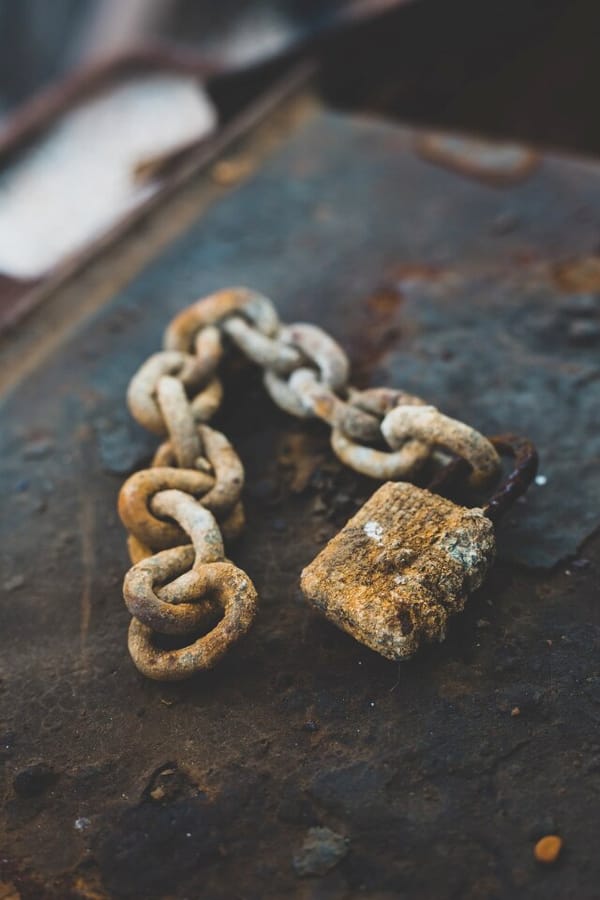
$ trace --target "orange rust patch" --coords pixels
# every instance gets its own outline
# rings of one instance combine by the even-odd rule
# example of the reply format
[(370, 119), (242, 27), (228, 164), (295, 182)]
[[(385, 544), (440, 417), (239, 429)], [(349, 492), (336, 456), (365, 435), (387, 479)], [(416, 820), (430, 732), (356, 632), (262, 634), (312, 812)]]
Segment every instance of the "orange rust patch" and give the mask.
[(247, 158), (240, 157), (235, 159), (223, 160), (215, 164), (211, 170), (210, 174), (213, 181), (222, 186), (231, 186), (236, 184), (251, 173), (253, 168), (253, 164), (251, 160)]
[(301, 432), (290, 432), (285, 436), (277, 453), (277, 462), (281, 468), (287, 470), (289, 488), (294, 493), (302, 493), (307, 486), (313, 474), (326, 458), (326, 449), (322, 441), (311, 435)]
[(553, 271), (555, 281), (562, 290), (569, 292), (577, 292), (596, 291), (600, 290), (600, 256), (588, 256), (557, 264)]
[(375, 313), (383, 315), (394, 313), (398, 307), (402, 299), (400, 292), (395, 288), (388, 286), (383, 287), (371, 294), (367, 301), (367, 307)]
[(556, 861), (561, 851), (563, 843), (561, 837), (554, 835), (548, 835), (541, 838), (536, 844), (534, 848), (534, 856), (537, 861), (546, 864), (550, 864)]
[(349, 350), (352, 361), (353, 380), (359, 387), (368, 384), (372, 372), (382, 358), (400, 342), (402, 331), (399, 322), (399, 311), (404, 299), (401, 289), (396, 284), (386, 284), (380, 286), (367, 297), (363, 307), (364, 312), (359, 321), (360, 326), (349, 342)]

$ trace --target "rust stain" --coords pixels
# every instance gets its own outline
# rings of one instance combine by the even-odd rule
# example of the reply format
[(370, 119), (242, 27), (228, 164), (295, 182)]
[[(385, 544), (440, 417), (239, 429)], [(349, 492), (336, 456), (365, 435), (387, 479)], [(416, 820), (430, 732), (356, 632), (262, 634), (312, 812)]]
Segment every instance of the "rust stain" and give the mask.
[(560, 289), (569, 292), (600, 291), (600, 256), (589, 255), (563, 262), (554, 266), (552, 274), (555, 282)]
[(418, 284), (424, 282), (437, 282), (447, 273), (439, 267), (428, 263), (416, 262), (406, 262), (395, 265), (386, 278), (362, 303), (358, 304), (357, 326), (356, 331), (348, 340), (348, 349), (352, 364), (353, 381), (358, 388), (369, 386), (374, 368), (399, 342), (402, 338), (410, 336), (411, 323), (405, 322), (400, 323), (401, 308), (405, 298), (405, 294)]
[(243, 157), (239, 157), (220, 161), (213, 166), (210, 172), (210, 176), (213, 181), (221, 186), (228, 187), (236, 185), (252, 173), (254, 166), (251, 159)]
[(407, 289), (421, 282), (436, 282), (442, 279), (447, 271), (440, 266), (435, 264), (422, 262), (405, 262), (394, 266), (392, 274), (398, 286)]
[(21, 896), (20, 894), (12, 883), (0, 882), (0, 900), (20, 900)]
[(382, 286), (375, 290), (360, 307), (361, 312), (356, 333), (349, 339), (349, 354), (352, 361), (353, 380), (359, 388), (368, 385), (372, 371), (377, 364), (400, 339), (402, 330), (397, 320), (398, 312), (403, 300), (402, 289), (391, 283)]
[(286, 434), (276, 455), (278, 464), (282, 469), (286, 471), (289, 490), (293, 493), (302, 493), (306, 488), (312, 476), (326, 458), (327, 451), (323, 444), (322, 440), (304, 432), (292, 432)]
[(370, 296), (367, 301), (367, 308), (376, 316), (385, 317), (394, 314), (398, 307), (401, 297), (398, 290), (389, 287), (380, 289)]

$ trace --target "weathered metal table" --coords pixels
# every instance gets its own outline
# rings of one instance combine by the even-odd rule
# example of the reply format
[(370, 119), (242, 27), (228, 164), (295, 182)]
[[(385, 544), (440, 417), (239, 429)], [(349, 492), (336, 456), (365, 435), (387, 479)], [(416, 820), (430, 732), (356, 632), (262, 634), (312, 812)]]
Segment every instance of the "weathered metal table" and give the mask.
[[(130, 238), (105, 254), (42, 307), (4, 345), (2, 418), (3, 574), (0, 747), (4, 777), (0, 844), (4, 897), (387, 898), (597, 898), (600, 868), (596, 847), (600, 775), (597, 575), (600, 541), (589, 536), (598, 524), (600, 288), (600, 169), (596, 163), (543, 157), (521, 171), (508, 156), (491, 157), (501, 181), (471, 175), (486, 153), (460, 147), (463, 174), (421, 157), (424, 149), (411, 130), (324, 113), (310, 96), (302, 93), (238, 142), (230, 152), (251, 160), (256, 173), (243, 186), (221, 187), (205, 172), (187, 185)], [(328, 449), (326, 428), (295, 422), (274, 410), (253, 371), (233, 372), (221, 421), (247, 465), (247, 532), (234, 556), (257, 584), (262, 608), (251, 635), (216, 671), (187, 683), (165, 686), (142, 679), (127, 658), (127, 617), (119, 589), (128, 558), (114, 503), (124, 475), (147, 460), (153, 444), (129, 419), (123, 401), (128, 378), (157, 344), (168, 318), (199, 295), (232, 283), (248, 283), (276, 299), (282, 318), (314, 320), (333, 333), (351, 354), (358, 382), (401, 385), (486, 431), (523, 430), (539, 443), (542, 476), (502, 531), (502, 560), (443, 643), (400, 668), (376, 656), (311, 613), (298, 592), (298, 572), (375, 487), (341, 468)], [(326, 874), (302, 876), (293, 860), (312, 826), (324, 826), (348, 839), (346, 854)], [(534, 862), (533, 843), (546, 832), (563, 836), (564, 852), (552, 868)], [(132, 275), (179, 232), (184, 236), (131, 281)]]

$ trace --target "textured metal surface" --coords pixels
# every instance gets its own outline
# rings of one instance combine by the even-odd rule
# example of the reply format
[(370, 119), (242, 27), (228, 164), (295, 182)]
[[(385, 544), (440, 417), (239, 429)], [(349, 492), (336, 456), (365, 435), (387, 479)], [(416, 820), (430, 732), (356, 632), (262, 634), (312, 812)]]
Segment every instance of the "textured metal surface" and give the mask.
[[(317, 119), (247, 185), (214, 207), (179, 243), (72, 337), (4, 401), (1, 420), (3, 633), (1, 716), (4, 786), (0, 846), (4, 882), (15, 885), (22, 897), (304, 897), (543, 898), (595, 898), (600, 872), (594, 846), (599, 788), (597, 575), (600, 553), (598, 538), (557, 571), (542, 573), (500, 562), (443, 643), (400, 667), (371, 653), (308, 611), (299, 594), (299, 572), (372, 491), (373, 484), (345, 470), (329, 451), (326, 426), (290, 420), (266, 399), (258, 374), (243, 368), (231, 377), (219, 426), (230, 436), (247, 468), (247, 529), (234, 557), (256, 584), (261, 606), (254, 629), (221, 668), (187, 684), (163, 686), (147, 682), (133, 669), (121, 640), (128, 616), (119, 594), (127, 553), (114, 507), (123, 473), (148, 461), (154, 447), (120, 409), (129, 377), (157, 345), (166, 320), (201, 294), (238, 281), (280, 298), (283, 317), (319, 322), (349, 349), (356, 381), (400, 385), (486, 432), (522, 430), (540, 445), (542, 483), (517, 505), (499, 532), (505, 558), (546, 565), (573, 551), (598, 522), (598, 261), (596, 257), (600, 188), (596, 165), (545, 158), (536, 172), (517, 186), (492, 188), (418, 159), (412, 133), (327, 115)], [(565, 841), (556, 865), (543, 869), (533, 856), (537, 839), (555, 833)]]
[(400, 661), (414, 655), (422, 643), (444, 641), (449, 616), (463, 611), (468, 595), (481, 586), (495, 555), (494, 527), (480, 509), (467, 509), (407, 482), (388, 482), (378, 489), (301, 574), (301, 587), (308, 601), (333, 623), (388, 659)]

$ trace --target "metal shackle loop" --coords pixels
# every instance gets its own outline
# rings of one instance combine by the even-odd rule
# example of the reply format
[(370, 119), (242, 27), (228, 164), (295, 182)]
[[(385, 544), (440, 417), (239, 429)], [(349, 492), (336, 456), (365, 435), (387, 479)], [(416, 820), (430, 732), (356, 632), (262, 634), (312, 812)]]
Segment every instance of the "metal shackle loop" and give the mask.
[[(197, 573), (198, 567), (205, 563), (224, 560), (224, 548), (220, 530), (213, 515), (188, 494), (177, 490), (166, 490), (155, 495), (153, 505), (157, 513), (174, 519), (181, 527), (191, 541), (191, 556), (190, 545), (163, 551), (139, 562), (127, 574), (124, 584), (124, 599), (130, 612), (145, 624), (162, 633), (169, 634), (182, 634), (199, 627), (205, 619), (204, 613), (197, 604), (198, 585)], [(163, 585), (159, 590), (157, 584)]]
[(183, 491), (197, 498), (204, 496), (215, 484), (214, 476), (190, 469), (180, 469), (172, 467), (155, 467), (139, 471), (130, 476), (121, 488), (118, 500), (118, 509), (120, 517), (127, 530), (145, 545), (154, 550), (161, 550), (187, 543), (188, 539), (179, 525), (174, 522), (161, 520), (151, 510), (151, 500), (158, 492), (171, 489)]
[[(237, 453), (225, 435), (206, 425), (198, 425), (197, 430), (198, 439), (204, 455), (196, 459), (193, 464), (195, 468), (214, 476), (215, 483), (202, 498), (203, 505), (219, 516), (229, 512), (239, 501), (243, 488), (245, 476), (243, 465)], [(177, 462), (173, 445), (170, 440), (159, 446), (153, 459), (153, 466), (175, 466)]]
[(165, 350), (177, 350), (190, 353), (193, 347), (195, 338), (204, 327), (218, 325), (231, 315), (241, 315), (248, 319), (259, 331), (268, 336), (275, 334), (280, 324), (275, 308), (270, 300), (259, 292), (243, 287), (234, 287), (217, 292), (200, 299), (177, 315), (171, 322), (165, 332), (163, 341)]
[[(333, 426), (331, 436), (331, 446), (336, 455), (343, 463), (361, 474), (380, 480), (410, 479), (415, 476), (430, 455), (430, 449), (427, 443), (417, 440), (410, 439), (387, 451), (355, 441), (343, 421), (339, 425)], [(349, 392), (350, 402), (347, 406), (370, 417), (369, 431), (358, 436), (359, 440), (366, 441), (385, 440), (381, 425), (384, 416), (399, 403), (418, 405), (424, 405), (424, 401), (419, 398), (401, 391), (384, 388), (374, 388), (361, 391), (352, 388)], [(373, 421), (377, 429), (373, 429)]]
[(159, 380), (164, 376), (175, 376), (182, 384), (191, 389), (201, 385), (206, 375), (195, 356), (178, 351), (164, 351), (152, 355), (139, 369), (130, 381), (127, 393), (127, 401), (130, 412), (137, 422), (148, 430), (161, 436), (167, 435), (167, 427), (157, 401), (156, 393)]
[(291, 389), (300, 399), (302, 403), (312, 414), (328, 424), (333, 428), (338, 428), (347, 436), (353, 439), (368, 441), (377, 439), (379, 432), (379, 420), (374, 416), (354, 405), (345, 401), (332, 390), (320, 382), (317, 373), (310, 369), (301, 368), (290, 375), (289, 384)]
[[(528, 489), (537, 472), (538, 464), (538, 455), (534, 444), (527, 438), (512, 433), (487, 438), (502, 457), (508, 456), (513, 458), (513, 466), (506, 476), (502, 479), (489, 500), (482, 507), (484, 514), (496, 523)], [(448, 463), (439, 470), (426, 487), (430, 492), (444, 494), (459, 484), (467, 480), (471, 470), (470, 464), (463, 458), (456, 458)]]
[(510, 456), (514, 460), (512, 469), (501, 482), (488, 502), (483, 508), (485, 515), (496, 523), (518, 499), (525, 493), (537, 474), (538, 466), (538, 454), (533, 442), (526, 438), (512, 433), (508, 433), (488, 438), (501, 456)]
[(401, 447), (408, 439), (415, 439), (425, 442), (430, 448), (442, 447), (467, 460), (472, 469), (469, 478), (470, 484), (474, 487), (482, 487), (489, 483), (500, 471), (500, 458), (490, 441), (477, 431), (464, 423), (446, 416), (433, 406), (399, 406), (387, 413), (380, 428), (392, 448)]
[(260, 331), (240, 316), (232, 315), (223, 322), (223, 330), (246, 357), (260, 367), (270, 369), (283, 376), (287, 375), (305, 362), (304, 356), (295, 348), (282, 343), (278, 338), (269, 336)]
[[(300, 351), (306, 360), (304, 367), (311, 371), (311, 365), (316, 368), (319, 383), (335, 392), (345, 388), (349, 374), (349, 360), (337, 342), (319, 327), (305, 322), (282, 327), (277, 337), (282, 343)], [(271, 369), (266, 369), (264, 375), (264, 384), (270, 396), (279, 407), (290, 414), (300, 418), (307, 418), (314, 414), (310, 405), (291, 385), (291, 378), (284, 379)], [(302, 372), (302, 367), (295, 372)]]
[(176, 681), (185, 679), (199, 671), (212, 668), (225, 654), (231, 645), (246, 633), (254, 620), (257, 604), (257, 595), (253, 584), (244, 572), (229, 562), (216, 562), (204, 564), (196, 574), (195, 589), (200, 597), (209, 599), (223, 610), (223, 615), (217, 625), (207, 634), (181, 648), (169, 650), (158, 647), (153, 639), (153, 629), (133, 616), (129, 629), (128, 642), (129, 652), (137, 668), (149, 678), (164, 681)]

